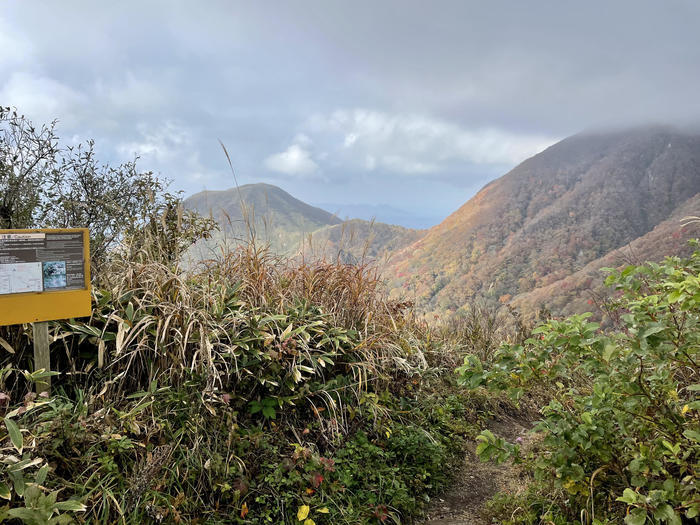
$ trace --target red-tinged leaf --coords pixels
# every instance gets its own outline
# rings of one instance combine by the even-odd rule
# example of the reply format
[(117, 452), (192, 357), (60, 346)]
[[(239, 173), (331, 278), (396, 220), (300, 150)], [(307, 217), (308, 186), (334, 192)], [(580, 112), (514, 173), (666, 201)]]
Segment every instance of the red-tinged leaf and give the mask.
[(324, 479), (323, 475), (317, 472), (315, 472), (311, 474), (311, 484), (314, 488), (318, 488), (320, 486)]

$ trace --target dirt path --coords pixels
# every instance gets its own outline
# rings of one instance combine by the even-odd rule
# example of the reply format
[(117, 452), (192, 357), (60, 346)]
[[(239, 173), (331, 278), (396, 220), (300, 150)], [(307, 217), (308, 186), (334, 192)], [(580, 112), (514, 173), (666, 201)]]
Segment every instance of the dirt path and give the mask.
[[(424, 525), (489, 525), (482, 515), (482, 510), (486, 502), (498, 492), (506, 492), (514, 494), (524, 490), (525, 485), (518, 469), (508, 463), (501, 465), (481, 462), (474, 452), (476, 444), (472, 444), (466, 456), (462, 472), (458, 475), (452, 488), (442, 499), (436, 498), (431, 504)], [(492, 432), (512, 442), (520, 436), (523, 440), (523, 445), (527, 446), (530, 438), (526, 434), (529, 427), (528, 423), (508, 418), (502, 417), (491, 422), (488, 427)]]

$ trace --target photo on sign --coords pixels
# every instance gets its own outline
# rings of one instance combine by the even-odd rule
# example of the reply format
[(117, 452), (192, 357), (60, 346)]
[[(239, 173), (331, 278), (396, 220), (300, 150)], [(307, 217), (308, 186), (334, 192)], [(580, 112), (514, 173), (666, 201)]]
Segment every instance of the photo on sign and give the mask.
[(43, 275), (44, 287), (45, 289), (60, 288), (65, 288), (67, 285), (66, 270), (66, 265), (65, 261), (52, 261), (43, 263)]

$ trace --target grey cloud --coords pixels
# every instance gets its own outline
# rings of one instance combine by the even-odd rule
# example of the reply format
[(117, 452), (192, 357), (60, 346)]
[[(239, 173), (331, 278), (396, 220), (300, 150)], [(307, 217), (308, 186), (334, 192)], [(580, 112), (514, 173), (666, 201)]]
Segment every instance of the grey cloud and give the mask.
[[(634, 0), (575, 2), (497, 0), (490, 2), (400, 0), (392, 2), (304, 0), (277, 3), (213, 1), (202, 3), (160, 0), (111, 3), (70, 0), (62, 2), (6, 0), (0, 9), (0, 104), (14, 104), (37, 120), (60, 119), (59, 131), (66, 137), (94, 137), (109, 161), (141, 153), (144, 166), (175, 179), (174, 186), (190, 192), (233, 185), (217, 138), (228, 146), (241, 183), (268, 180), (314, 202), (351, 201), (449, 211), (461, 204), (478, 185), (504, 171), (548, 141), (586, 128), (651, 121), (678, 123), (700, 122), (700, 31), (700, 3), (693, 0)], [(336, 129), (315, 130), (309, 125), (314, 115), (327, 118), (337, 111), (361, 111), (403, 123), (421, 118), (443, 130), (408, 134), (398, 123), (389, 138), (357, 129), (357, 123)], [(492, 129), (498, 146), (482, 139)], [(312, 143), (299, 141), (302, 132)]]

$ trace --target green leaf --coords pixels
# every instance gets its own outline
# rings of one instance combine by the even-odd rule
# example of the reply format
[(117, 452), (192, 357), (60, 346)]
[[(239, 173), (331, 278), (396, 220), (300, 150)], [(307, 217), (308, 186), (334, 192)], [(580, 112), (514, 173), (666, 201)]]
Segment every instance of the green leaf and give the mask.
[(684, 436), (689, 439), (696, 442), (700, 443), (700, 432), (695, 431), (695, 430), (688, 429), (683, 432)]
[(611, 343), (609, 343), (605, 345), (603, 352), (603, 359), (607, 362), (609, 362), (613, 354), (617, 349), (617, 346)]
[(38, 470), (36, 476), (35, 480), (36, 484), (41, 485), (45, 482), (48, 472), (49, 468), (48, 464), (45, 464)]
[(485, 429), (481, 433), (476, 439), (482, 441), (493, 441), (496, 439), (494, 434), (489, 430)]
[(650, 336), (651, 335), (658, 333), (666, 329), (666, 327), (662, 325), (658, 325), (656, 326), (652, 326), (646, 329), (641, 335), (642, 338), (646, 338)]
[(44, 460), (41, 458), (34, 458), (28, 457), (8, 466), (7, 469), (8, 472), (19, 472), (28, 468), (41, 464)]
[(8, 431), (11, 440), (13, 445), (20, 455), (23, 450), (23, 438), (20, 430), (17, 424), (11, 419), (5, 418), (5, 425)]
[(18, 496), (23, 497), (26, 486), (25, 480), (22, 472), (16, 472), (10, 471), (9, 475), (12, 481), (14, 490)]
[(9, 486), (5, 483), (4, 482), (0, 482), (0, 498), (7, 500), (11, 500), (11, 494)]
[(633, 504), (637, 502), (639, 496), (636, 492), (629, 488), (625, 488), (622, 496), (617, 498), (616, 500), (622, 502), (629, 504)]
[(23, 508), (13, 508), (8, 510), (7, 512), (9, 516), (22, 520), (25, 523), (37, 523), (37, 513), (35, 510), (22, 507)]
[(67, 501), (57, 502), (54, 506), (55, 508), (62, 511), (67, 511), (82, 512), (86, 511), (87, 507), (78, 500), (65, 500)]
[(634, 508), (625, 518), (625, 525), (645, 525), (647, 521), (647, 514), (646, 510), (639, 508)]
[(469, 387), (473, 389), (474, 389), (481, 385), (484, 377), (483, 374), (477, 373), (473, 373), (469, 379)]
[(626, 277), (630, 275), (636, 270), (636, 266), (632, 265), (629, 265), (623, 269), (621, 273), (621, 277)]
[(677, 455), (680, 451), (680, 447), (678, 444), (674, 445), (669, 442), (666, 440), (662, 440), (662, 445), (669, 450), (672, 454)]
[(486, 441), (482, 441), (477, 445), (476, 450), (476, 455), (481, 456), (486, 449), (489, 448), (490, 444)]
[(134, 316), (134, 307), (133, 303), (129, 302), (126, 308), (126, 309), (125, 313), (128, 320), (133, 322)]
[(665, 503), (660, 505), (654, 513), (654, 518), (661, 520), (663, 520), (670, 525), (681, 525), (681, 521), (680, 518), (669, 504)]

